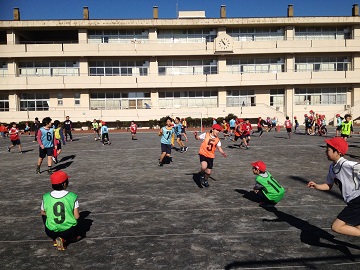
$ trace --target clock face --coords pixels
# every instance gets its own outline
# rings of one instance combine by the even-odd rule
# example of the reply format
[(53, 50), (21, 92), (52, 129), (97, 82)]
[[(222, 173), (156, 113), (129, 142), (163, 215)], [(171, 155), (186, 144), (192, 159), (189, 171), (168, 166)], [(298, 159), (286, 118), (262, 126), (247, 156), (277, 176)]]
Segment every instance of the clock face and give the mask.
[(217, 43), (218, 48), (222, 50), (225, 50), (230, 48), (231, 47), (231, 43), (229, 39), (227, 37), (223, 37), (219, 39)]

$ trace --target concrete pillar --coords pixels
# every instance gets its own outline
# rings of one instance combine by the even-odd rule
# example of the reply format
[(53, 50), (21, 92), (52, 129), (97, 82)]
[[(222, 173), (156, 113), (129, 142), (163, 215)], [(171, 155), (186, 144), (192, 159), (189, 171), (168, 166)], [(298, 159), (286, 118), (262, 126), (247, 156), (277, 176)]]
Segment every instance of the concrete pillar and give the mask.
[(90, 91), (88, 89), (84, 89), (77, 92), (80, 92), (80, 107), (89, 108), (90, 110)]
[(218, 64), (217, 62), (218, 68), (218, 74), (227, 74), (226, 57), (224, 56), (218, 56), (217, 61), (218, 59)]
[(285, 36), (286, 40), (294, 40), (295, 38), (295, 31), (294, 26), (290, 25), (292, 26), (286, 26), (285, 29)]
[(226, 107), (227, 102), (226, 101), (226, 97), (227, 93), (226, 92), (226, 88), (219, 88), (218, 91), (218, 107)]
[(153, 19), (158, 19), (159, 15), (158, 10), (158, 6), (153, 6)]
[(89, 20), (89, 10), (87, 6), (84, 6), (83, 9), (83, 19), (85, 20)]
[(353, 39), (360, 39), (360, 25), (353, 25)]
[(290, 119), (293, 119), (294, 113), (294, 87), (291, 85), (289, 85), (285, 87), (285, 111), (286, 115), (290, 117)]
[(295, 59), (293, 54), (288, 54), (286, 55), (285, 64), (285, 72), (295, 72)]
[(354, 4), (352, 8), (352, 16), (359, 16), (359, 5), (358, 4)]
[(17, 7), (16, 6), (13, 10), (13, 20), (16, 21), (20, 21), (20, 9)]
[(351, 93), (351, 96), (350, 100), (347, 101), (347, 105), (348, 104), (352, 106), (354, 106), (356, 102), (359, 102), (360, 98), (360, 84), (355, 84), (354, 83), (353, 88), (350, 93)]
[(80, 76), (89, 76), (89, 72), (88, 59), (84, 57), (81, 57), (79, 63)]
[(17, 38), (15, 32), (12, 30), (7, 30), (7, 44), (10, 45), (18, 43), (17, 40)]
[(79, 44), (87, 44), (88, 42), (87, 29), (79, 29), (78, 32), (78, 40)]
[(149, 31), (149, 36), (148, 36), (150, 41), (154, 41), (157, 40), (157, 29), (155, 28), (150, 28)]
[(152, 57), (150, 58), (149, 69), (149, 76), (158, 76), (158, 62), (156, 57)]
[(226, 5), (221, 5), (220, 12), (220, 18), (226, 18)]
[(294, 15), (294, 6), (291, 4), (288, 5), (287, 13), (287, 17), (293, 17)]
[(19, 100), (18, 96), (16, 92), (9, 92), (9, 109), (10, 113), (12, 111), (18, 111), (19, 109)]
[(154, 108), (158, 108), (158, 102), (159, 96), (158, 91), (157, 89), (153, 89), (151, 92), (150, 96), (151, 100), (151, 107)]
[(17, 63), (13, 60), (15, 59), (9, 59), (7, 63), (8, 69), (8, 76), (11, 77), (16, 77), (18, 75), (17, 68)]

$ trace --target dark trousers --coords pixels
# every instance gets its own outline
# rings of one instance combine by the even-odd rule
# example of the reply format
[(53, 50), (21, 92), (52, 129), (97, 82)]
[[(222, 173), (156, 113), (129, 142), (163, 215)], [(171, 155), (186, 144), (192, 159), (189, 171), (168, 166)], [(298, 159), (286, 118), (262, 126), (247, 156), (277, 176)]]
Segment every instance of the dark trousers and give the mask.
[[(49, 237), (54, 240), (58, 237), (60, 237), (67, 240), (70, 240), (77, 236), (78, 236), (78, 234), (77, 225), (72, 227), (67, 230), (61, 232), (57, 232), (49, 230), (45, 225), (45, 232), (47, 235)], [(45, 224), (46, 221), (46, 216), (42, 216), (44, 224)]]
[(71, 130), (65, 130), (65, 136), (67, 141), (68, 139), (68, 134), (70, 138), (71, 141), (72, 139), (72, 134)]

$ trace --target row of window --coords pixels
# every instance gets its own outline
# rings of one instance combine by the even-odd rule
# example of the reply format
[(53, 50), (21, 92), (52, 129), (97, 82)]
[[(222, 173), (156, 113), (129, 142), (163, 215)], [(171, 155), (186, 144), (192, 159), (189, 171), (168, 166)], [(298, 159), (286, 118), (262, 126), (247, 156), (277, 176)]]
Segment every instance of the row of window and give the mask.
[[(217, 36), (217, 30), (208, 28), (209, 29), (157, 29), (157, 38), (159, 42), (168, 43), (185, 43), (212, 42)], [(149, 41), (149, 30), (142, 30), (137, 29), (133, 30), (88, 30), (88, 43), (114, 43), (147, 42)], [(255, 28), (252, 27), (248, 28), (227, 28), (226, 33), (235, 39), (235, 41), (258, 41), (281, 40), (285, 40), (285, 29), (282, 27), (272, 27), (268, 28), (260, 27)], [(299, 40), (336, 39), (351, 39), (351, 27), (345, 26), (340, 26), (338, 27), (295, 27), (295, 39)]]
[[(135, 60), (130, 61), (89, 61), (89, 76), (149, 76), (150, 61)], [(218, 65), (217, 60), (209, 59), (211, 60), (170, 60), (158, 62), (158, 75), (197, 75), (218, 74)], [(18, 65), (19, 76), (80, 76), (79, 62), (65, 61), (53, 62), (20, 62)], [(285, 72), (285, 62), (284, 58), (246, 58), (242, 59), (226, 59), (227, 72), (235, 74), (242, 73), (258, 73)], [(295, 57), (294, 70), (298, 72), (307, 71), (347, 71), (352, 70), (352, 64), (351, 57), (347, 56), (336, 56), (332, 57)], [(7, 76), (8, 72), (7, 64), (3, 63), (0, 67), (0, 76)]]
[[(150, 92), (94, 92), (90, 94), (90, 109), (95, 110), (141, 109), (146, 109), (151, 108), (151, 96)], [(214, 107), (218, 107), (218, 91), (198, 90), (196, 91), (173, 91), (159, 92), (158, 105), (161, 108), (180, 108), (203, 107), (207, 108)], [(321, 105), (346, 104), (347, 99), (346, 96), (347, 88), (343, 87), (333, 88), (328, 87), (324, 88), (296, 88), (294, 94), (294, 101), (295, 105)], [(49, 110), (50, 98), (49, 94), (45, 93), (22, 93), (20, 96), (20, 111), (40, 111)], [(256, 96), (254, 90), (230, 90), (226, 92), (226, 107), (256, 106)], [(270, 106), (284, 106), (285, 102), (285, 89), (270, 89)], [(9, 97), (5, 94), (0, 94), (0, 111), (9, 111)], [(80, 105), (80, 93), (74, 93), (74, 105)], [(63, 94), (60, 92), (57, 97), (58, 105), (63, 105)]]

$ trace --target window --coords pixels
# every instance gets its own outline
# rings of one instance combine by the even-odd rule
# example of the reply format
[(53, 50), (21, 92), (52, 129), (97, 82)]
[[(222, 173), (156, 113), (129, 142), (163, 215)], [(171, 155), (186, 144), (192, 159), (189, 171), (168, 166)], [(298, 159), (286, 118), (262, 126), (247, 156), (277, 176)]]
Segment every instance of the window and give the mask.
[(6, 77), (8, 74), (8, 64), (3, 62), (2, 64), (0, 61), (0, 77)]
[(9, 111), (9, 98), (8, 94), (0, 94), (0, 111)]
[(271, 89), (270, 92), (270, 106), (274, 106), (278, 107), (279, 106), (284, 106), (285, 98), (285, 90), (283, 89)]
[(217, 34), (216, 30), (210, 29), (159, 29), (158, 34), (158, 38), (159, 42), (164, 43), (194, 43), (209, 42), (213, 42), (217, 35)]
[(227, 107), (233, 107), (252, 106), (256, 106), (254, 90), (229, 90), (231, 91), (227, 91)]
[(43, 93), (23, 93), (21, 94), (20, 95), (20, 111), (48, 111), (49, 109), (49, 100), (50, 102), (49, 94)]
[(172, 60), (168, 61), (159, 61), (158, 66), (158, 74), (161, 75), (202, 75), (217, 74), (217, 60)]
[(89, 63), (89, 75), (92, 76), (147, 76), (149, 67), (149, 61), (93, 61)]
[(79, 62), (64, 62), (20, 62), (18, 70), (19, 76), (79, 76)]
[(347, 104), (346, 95), (347, 89), (346, 87), (332, 88), (296, 88), (294, 96), (295, 105), (324, 105), (343, 104)]
[(149, 33), (148, 30), (136, 29), (127, 29), (129, 30), (123, 29), (125, 30), (89, 30), (88, 33), (88, 43), (144, 43), (148, 42), (148, 37)]
[(247, 59), (227, 59), (226, 61), (227, 69), (228, 73), (236, 74), (243, 73), (271, 73), (284, 72), (284, 58), (251, 58)]
[(58, 94), (57, 92), (57, 104), (58, 106), (62, 106), (63, 104), (63, 93), (59, 92)]
[(131, 109), (145, 109), (150, 107), (151, 103), (150, 92), (129, 92), (125, 93), (115, 92), (101, 92), (97, 93), (90, 93), (90, 110), (110, 110)]
[(74, 93), (74, 105), (80, 105), (80, 93)]
[(191, 107), (208, 108), (217, 107), (218, 101), (218, 91), (202, 90), (191, 90), (189, 91), (184, 91), (180, 92), (180, 91), (159, 92), (159, 107), (162, 108), (193, 108)]
[(235, 41), (263, 41), (280, 40), (284, 40), (285, 38), (285, 33), (284, 28), (280, 27), (278, 28), (228, 28), (227, 30), (227, 34), (234, 38)]
[(320, 40), (345, 39), (351, 39), (351, 31), (352, 33), (351, 27), (347, 26), (340, 26), (338, 27), (295, 27), (295, 39), (298, 40)]
[(321, 71), (347, 71), (352, 70), (351, 57), (349, 56), (332, 56), (328, 57), (295, 57), (295, 71), (298, 72)]

